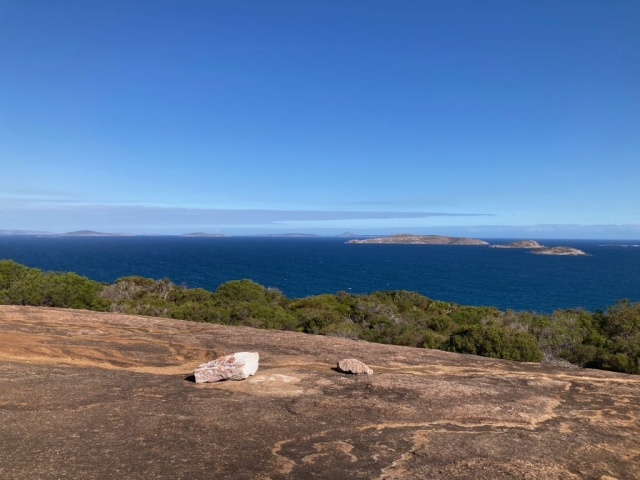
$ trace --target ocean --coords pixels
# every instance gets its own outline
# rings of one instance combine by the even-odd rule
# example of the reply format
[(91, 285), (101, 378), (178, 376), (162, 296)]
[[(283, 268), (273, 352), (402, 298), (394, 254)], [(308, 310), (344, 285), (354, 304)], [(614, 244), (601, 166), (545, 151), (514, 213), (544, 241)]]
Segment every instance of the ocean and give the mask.
[[(547, 246), (566, 245), (581, 249), (590, 255), (574, 257), (533, 255), (526, 250), (493, 248), (478, 246), (346, 244), (344, 238), (227, 237), (223, 238), (189, 238), (168, 236), (100, 237), (60, 237), (0, 236), (0, 257), (45, 270), (72, 271), (98, 281), (112, 282), (118, 277), (134, 275), (156, 278), (168, 277), (176, 284), (213, 290), (227, 280), (247, 278), (266, 286), (279, 288), (288, 297), (300, 297), (343, 290), (352, 293), (402, 289), (418, 292), (431, 298), (471, 305), (485, 305), (508, 309), (547, 312), (560, 308), (604, 309), (619, 299), (640, 300), (640, 241), (538, 240)], [(506, 243), (511, 240), (487, 240), (492, 243)]]

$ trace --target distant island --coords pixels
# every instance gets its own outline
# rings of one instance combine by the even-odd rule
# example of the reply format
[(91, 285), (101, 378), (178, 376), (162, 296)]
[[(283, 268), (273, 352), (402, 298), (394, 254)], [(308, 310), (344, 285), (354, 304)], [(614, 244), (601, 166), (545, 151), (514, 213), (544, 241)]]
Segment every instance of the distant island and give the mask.
[(128, 236), (128, 235), (112, 233), (107, 233), (88, 230), (79, 230), (81, 231), (68, 232), (59, 235), (62, 236), (89, 236), (93, 237), (100, 236)]
[(202, 232), (193, 232), (191, 233), (184, 234), (181, 236), (186, 237), (227, 237), (227, 235), (223, 234), (214, 234)]
[(351, 232), (348, 231), (338, 235), (336, 236), (341, 237), (356, 237), (359, 236)]
[(563, 246), (559, 246), (555, 247), (545, 247), (533, 249), (531, 253), (535, 254), (544, 255), (550, 255), (571, 256), (588, 255), (583, 251), (575, 248)]
[(355, 239), (347, 241), (348, 244), (417, 244), (440, 245), (489, 245), (488, 242), (478, 239), (462, 237), (454, 237), (435, 235), (415, 235), (406, 233), (402, 233), (386, 237), (363, 239)]
[(502, 248), (525, 249), (530, 249), (532, 254), (546, 255), (569, 256), (587, 255), (584, 251), (571, 247), (562, 246), (552, 247), (546, 247), (533, 240), (519, 240), (507, 244), (497, 245), (491, 245), (492, 248)]
[(520, 248), (531, 249), (546, 248), (546, 247), (533, 240), (520, 240), (505, 244), (491, 245), (492, 248)]

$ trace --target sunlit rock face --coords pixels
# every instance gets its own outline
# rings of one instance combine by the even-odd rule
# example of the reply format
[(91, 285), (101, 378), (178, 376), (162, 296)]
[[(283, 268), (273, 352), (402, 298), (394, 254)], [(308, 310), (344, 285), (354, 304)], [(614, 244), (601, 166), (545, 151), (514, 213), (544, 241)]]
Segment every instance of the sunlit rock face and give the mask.
[(239, 352), (219, 358), (201, 365), (194, 371), (195, 383), (209, 383), (224, 380), (243, 380), (255, 374), (258, 368), (259, 356), (258, 352)]

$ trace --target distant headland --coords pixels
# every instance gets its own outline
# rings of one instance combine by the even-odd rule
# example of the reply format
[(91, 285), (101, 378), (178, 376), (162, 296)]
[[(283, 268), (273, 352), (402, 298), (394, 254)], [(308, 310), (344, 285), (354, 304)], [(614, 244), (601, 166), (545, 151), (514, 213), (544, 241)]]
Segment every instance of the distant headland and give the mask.
[(461, 237), (454, 237), (435, 235), (416, 235), (405, 233), (401, 233), (391, 236), (366, 239), (355, 239), (345, 242), (351, 244), (418, 244), (441, 245), (489, 245), (489, 243), (480, 239)]
[(214, 233), (216, 234), (201, 232), (193, 232), (191, 233), (184, 234), (181, 236), (186, 237), (226, 237), (228, 236), (224, 234), (220, 234)]
[(256, 237), (320, 237), (321, 235), (314, 234), (300, 233), (270, 233), (266, 234), (254, 234), (249, 236)]

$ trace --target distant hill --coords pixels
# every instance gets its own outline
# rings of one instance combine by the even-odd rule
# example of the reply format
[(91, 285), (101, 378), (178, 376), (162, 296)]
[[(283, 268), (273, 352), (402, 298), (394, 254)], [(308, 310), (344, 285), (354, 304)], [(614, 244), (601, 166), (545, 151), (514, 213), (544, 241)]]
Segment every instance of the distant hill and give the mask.
[(488, 245), (488, 242), (478, 239), (462, 237), (452, 237), (436, 235), (414, 235), (406, 233), (391, 235), (393, 236), (365, 239), (360, 240), (358, 239), (351, 240), (345, 243), (354, 244), (420, 244), (443, 245)]
[(81, 230), (79, 231), (69, 232), (61, 234), (61, 236), (127, 236), (127, 235), (111, 233), (98, 232), (89, 230)]
[(19, 230), (0, 230), (0, 235), (34, 235), (36, 236), (41, 235), (45, 235), (49, 236), (54, 234), (50, 232), (39, 231)]
[(336, 236), (340, 237), (355, 237), (360, 236), (348, 231), (338, 235)]
[(181, 236), (186, 237), (227, 237), (227, 235), (223, 234), (214, 234), (202, 232), (193, 232), (191, 233), (184, 234)]

